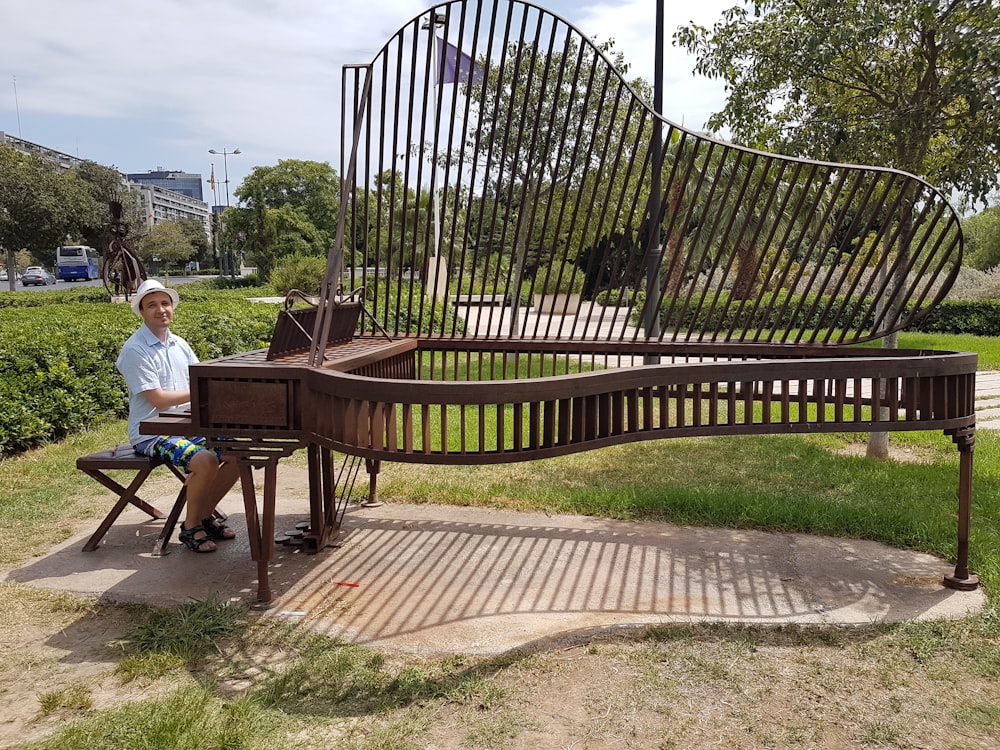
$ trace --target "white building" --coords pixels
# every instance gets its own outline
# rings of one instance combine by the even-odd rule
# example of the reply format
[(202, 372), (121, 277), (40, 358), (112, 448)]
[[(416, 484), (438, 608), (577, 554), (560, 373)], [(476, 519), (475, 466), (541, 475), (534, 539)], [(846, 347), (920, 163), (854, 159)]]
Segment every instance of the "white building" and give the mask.
[(210, 213), (208, 204), (195, 198), (154, 185), (147, 185), (129, 182), (127, 186), (131, 194), (137, 197), (146, 223), (147, 230), (157, 223), (186, 219), (196, 220), (205, 228), (206, 236), (211, 239)]
[[(157, 223), (182, 219), (192, 219), (200, 222), (205, 229), (207, 238), (211, 239), (210, 211), (207, 202), (156, 185), (140, 184), (129, 181), (124, 173), (119, 173), (124, 187), (139, 200), (146, 223), (147, 230)], [(86, 160), (22, 139), (0, 130), (0, 144), (8, 144), (21, 153), (38, 155), (66, 170), (75, 168)], [(200, 179), (200, 174), (184, 176)]]

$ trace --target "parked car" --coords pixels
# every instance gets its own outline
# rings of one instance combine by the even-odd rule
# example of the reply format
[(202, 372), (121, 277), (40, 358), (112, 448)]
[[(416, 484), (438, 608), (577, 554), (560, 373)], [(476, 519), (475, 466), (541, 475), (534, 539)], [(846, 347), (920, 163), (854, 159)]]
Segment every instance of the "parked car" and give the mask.
[(58, 283), (55, 276), (45, 269), (41, 267), (28, 267), (21, 277), (21, 282), (23, 286), (34, 285), (45, 285)]

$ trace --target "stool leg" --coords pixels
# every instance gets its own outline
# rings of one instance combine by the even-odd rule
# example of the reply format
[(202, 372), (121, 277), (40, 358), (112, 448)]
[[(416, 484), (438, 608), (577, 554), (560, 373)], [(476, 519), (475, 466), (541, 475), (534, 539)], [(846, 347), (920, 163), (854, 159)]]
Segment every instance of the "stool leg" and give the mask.
[(186, 486), (183, 486), (178, 494), (171, 510), (165, 521), (164, 526), (154, 546), (153, 552), (153, 556), (162, 556), (168, 554), (167, 547), (170, 538), (176, 526), (177, 522), (186, 502)]
[(83, 547), (83, 551), (93, 551), (98, 547), (101, 541), (118, 517), (128, 504), (133, 504), (154, 518), (162, 518), (163, 514), (156, 508), (136, 497), (138, 490), (152, 471), (152, 467), (139, 470), (127, 489), (99, 470), (88, 470), (84, 472), (120, 497), (98, 528)]

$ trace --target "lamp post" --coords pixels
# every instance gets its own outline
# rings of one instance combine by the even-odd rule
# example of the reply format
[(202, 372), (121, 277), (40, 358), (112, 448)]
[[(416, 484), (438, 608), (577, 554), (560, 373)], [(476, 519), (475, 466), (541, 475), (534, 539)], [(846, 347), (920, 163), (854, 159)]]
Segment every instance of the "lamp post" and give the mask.
[(224, 274), (224, 268), (222, 267), (218, 244), (218, 238), (219, 218), (218, 214), (219, 200), (219, 195), (217, 183), (214, 173), (214, 161), (211, 165), (211, 170), (210, 177), (207, 181), (211, 187), (213, 195), (213, 199), (211, 213), (211, 227), (213, 258), (213, 268), (219, 269)]
[[(664, 38), (664, 0), (657, 0), (655, 21), (654, 82), (654, 117), (651, 147), (652, 165), (652, 177), (650, 185), (649, 222), (647, 241), (648, 255), (646, 273), (646, 307), (643, 325), (647, 339), (657, 338), (660, 334), (659, 303), (662, 285), (660, 274), (662, 255), (660, 234), (661, 188), (661, 174), (663, 166), (662, 114), (663, 106), (664, 64), (663, 52)], [(644, 364), (659, 364), (659, 355), (644, 355)]]
[(447, 259), (441, 258), (441, 195), (442, 189), (437, 182), (438, 173), (436, 152), (439, 135), (439, 124), (438, 120), (442, 101), (441, 56), (437, 29), (445, 27), (447, 23), (446, 14), (433, 12), (423, 22), (421, 28), (429, 31), (435, 73), (432, 78), (435, 87), (433, 151), (431, 155), (431, 176), (430, 193), (433, 211), (433, 244), (429, 258), (423, 259), (426, 271), (423, 275), (425, 294), (429, 289), (433, 297), (447, 298), (448, 272)]
[[(209, 153), (215, 155), (223, 154), (224, 160), (224, 183), (226, 187), (226, 209), (230, 207), (229, 179), (228, 176), (228, 155), (237, 155), (241, 153), (239, 148), (229, 151), (225, 148), (220, 151), (215, 149), (209, 149)], [(236, 271), (235, 258), (230, 250), (228, 254), (230, 259), (230, 264), (231, 276), (235, 279)]]

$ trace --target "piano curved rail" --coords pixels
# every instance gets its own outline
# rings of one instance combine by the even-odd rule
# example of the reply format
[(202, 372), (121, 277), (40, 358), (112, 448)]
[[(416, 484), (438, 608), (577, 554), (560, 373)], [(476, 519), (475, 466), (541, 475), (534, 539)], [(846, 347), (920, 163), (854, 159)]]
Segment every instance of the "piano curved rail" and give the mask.
[[(530, 349), (482, 341), (478, 352), (462, 351), (424, 341), (416, 359), (436, 355), (438, 364), (426, 368), (435, 379), (417, 379), (415, 364), (409, 377), (381, 377), (377, 369), (362, 374), (310, 368), (303, 373), (303, 430), (315, 441), (331, 449), (372, 459), (440, 464), (482, 464), (540, 459), (637, 441), (690, 436), (782, 433), (941, 430), (960, 440), (971, 440), (975, 419), (974, 391), (977, 356), (968, 353), (782, 346), (766, 348), (714, 343), (705, 347), (662, 345), (647, 348), (672, 361), (665, 364), (606, 367), (600, 363), (625, 356), (614, 348), (533, 341)], [(584, 368), (589, 361), (600, 368), (541, 377), (491, 379), (497, 359), (524, 362), (546, 356), (564, 370)], [(386, 361), (386, 373), (399, 373), (399, 365)], [(457, 367), (463, 356), (471, 366)], [(466, 380), (449, 379), (463, 373)]]
[[(372, 490), (381, 460), (438, 464), (487, 464), (545, 458), (644, 440), (693, 436), (780, 433), (942, 430), (960, 449), (957, 564), (946, 586), (973, 589), (979, 581), (968, 571), (976, 354), (857, 348), (919, 323), (948, 294), (961, 266), (963, 240), (959, 219), (944, 193), (916, 176), (885, 168), (824, 162), (752, 150), (676, 124), (656, 114), (595, 41), (561, 18), (525, 0), (443, 0), (402, 26), (368, 63), (345, 66), (341, 81), (341, 196), (337, 232), (314, 313), (287, 312), (270, 350), (192, 366), (191, 428), (242, 462), (246, 511), (257, 518), (250, 465), (266, 466), (264, 520), (273, 523), (276, 460), (304, 444), (310, 451), (310, 500), (315, 524), (330, 510), (335, 485), (321, 452), (337, 451), (371, 460)], [(266, 601), (266, 567), (273, 545), (266, 521), (252, 537)], [(359, 290), (365, 315), (345, 322), (339, 296), (344, 288)], [(533, 295), (579, 288), (585, 303), (574, 307), (566, 294), (547, 307)], [(313, 531), (323, 541), (333, 521)]]

